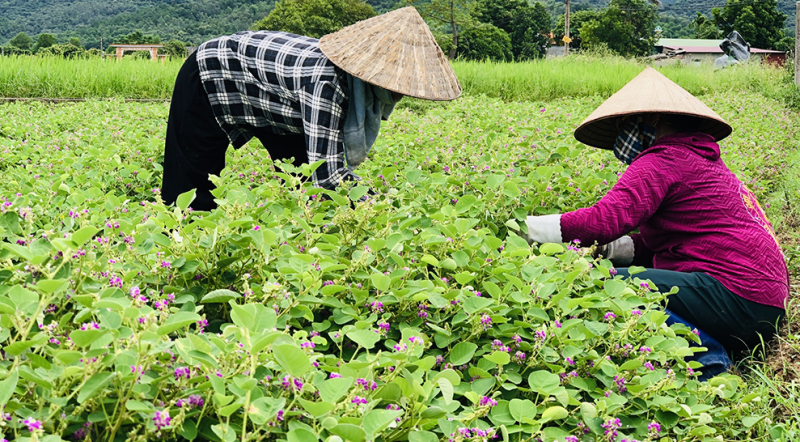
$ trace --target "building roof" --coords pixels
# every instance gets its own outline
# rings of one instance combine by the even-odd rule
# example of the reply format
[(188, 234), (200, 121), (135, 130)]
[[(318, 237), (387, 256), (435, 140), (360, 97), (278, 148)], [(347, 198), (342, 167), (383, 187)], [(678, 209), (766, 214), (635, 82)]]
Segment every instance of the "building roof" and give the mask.
[(133, 49), (142, 48), (159, 48), (163, 47), (163, 44), (112, 44), (108, 47), (123, 48), (127, 49), (129, 48)]
[(719, 47), (723, 40), (705, 39), (683, 39), (661, 38), (654, 46), (665, 46), (674, 47), (678, 46), (683, 47)]
[[(681, 50), (687, 53), (707, 53), (722, 54), (723, 52), (721, 48), (717, 47), (697, 46), (694, 46), (664, 45), (664, 50), (670, 50), (674, 51)], [(760, 49), (758, 48), (750, 48), (750, 53), (785, 54), (781, 51)]]

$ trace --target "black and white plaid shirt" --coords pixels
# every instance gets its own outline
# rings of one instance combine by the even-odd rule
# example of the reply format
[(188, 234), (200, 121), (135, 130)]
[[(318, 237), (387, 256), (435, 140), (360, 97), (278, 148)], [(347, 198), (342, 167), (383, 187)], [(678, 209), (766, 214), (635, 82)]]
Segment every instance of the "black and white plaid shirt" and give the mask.
[(315, 171), (313, 178), (318, 186), (332, 189), (342, 180), (359, 179), (345, 165), (343, 142), (344, 115), (348, 100), (346, 74), (334, 65), (320, 50), (317, 39), (281, 32), (268, 31), (242, 32), (208, 41), (198, 47), (197, 56), (201, 79), (210, 101), (215, 117), (235, 148), (240, 148), (254, 136), (248, 128), (271, 128), (275, 134), (304, 133), (309, 164), (321, 160), (327, 161)]

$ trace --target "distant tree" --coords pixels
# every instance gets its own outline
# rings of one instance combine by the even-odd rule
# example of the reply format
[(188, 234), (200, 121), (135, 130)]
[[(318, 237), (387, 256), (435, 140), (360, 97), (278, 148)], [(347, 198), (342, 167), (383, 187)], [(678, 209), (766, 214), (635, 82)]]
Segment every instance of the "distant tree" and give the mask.
[(493, 25), (486, 23), (478, 23), (465, 29), (461, 34), (457, 51), (457, 55), (465, 59), (476, 60), (512, 61), (513, 59), (511, 40), (508, 34), (503, 30)]
[(656, 25), (662, 29), (662, 37), (669, 38), (695, 38), (695, 30), (692, 24), (692, 20), (685, 17), (670, 13), (661, 13), (656, 23)]
[(29, 51), (32, 49), (33, 43), (33, 39), (23, 32), (20, 32), (8, 42), (10, 45), (22, 50)]
[(451, 43), (448, 52), (448, 57), (451, 59), (455, 58), (459, 45), (459, 34), (462, 28), (465, 29), (472, 26), (476, 21), (473, 14), (473, 10), (476, 5), (476, 0), (403, 0), (405, 4), (415, 6), (421, 15), (425, 20), (432, 21), (445, 28), (451, 35)]
[(651, 54), (657, 37), (654, 32), (657, 10), (655, 5), (644, 0), (611, 0), (609, 7), (599, 12), (598, 17), (583, 24), (580, 29), (580, 34), (584, 45), (606, 45), (611, 51), (624, 56), (646, 56)]
[[(600, 11), (585, 9), (570, 14), (570, 37), (572, 40), (570, 44), (570, 48), (579, 49), (582, 47), (582, 42), (583, 42), (580, 31), (583, 24), (593, 20), (598, 20), (601, 14)], [(554, 33), (554, 37), (556, 41), (561, 41), (565, 35), (565, 19), (564, 15), (561, 15), (558, 20)]]
[(171, 58), (184, 58), (186, 55), (186, 44), (178, 40), (173, 39), (164, 44), (164, 48), (161, 48), (161, 52)]
[(777, 7), (777, 0), (766, 0), (755, 2), (751, 0), (727, 0), (725, 5), (722, 9), (716, 8), (712, 9), (713, 21), (721, 31), (723, 35), (727, 35), (732, 31), (736, 30), (752, 47), (766, 49), (774, 49), (777, 43), (784, 38), (783, 29), (786, 21), (787, 15), (779, 11)]
[(774, 45), (776, 50), (787, 52), (795, 50), (795, 37), (786, 36)]
[(71, 37), (70, 39), (69, 37), (68, 43), (73, 46), (80, 48), (83, 48), (80, 38), (76, 37)]
[(511, 23), (512, 30), (510, 35), (512, 44), (512, 49), (515, 59), (520, 60), (528, 60), (538, 58), (543, 58), (546, 54), (550, 39), (550, 34), (552, 27), (552, 22), (551, 18), (543, 4), (538, 1), (532, 5), (527, 4), (521, 7), (517, 8), (516, 13)]
[(153, 35), (144, 35), (141, 31), (137, 30), (129, 34), (119, 37), (114, 40), (114, 44), (160, 44), (161, 42), (160, 37)]
[(267, 30), (282, 31), (317, 38), (376, 15), (372, 7), (361, 0), (279, 0), (275, 8), (268, 16), (252, 25), (251, 30)]
[(524, 0), (478, 0), (476, 5), (472, 12), (473, 17), (480, 22), (491, 24), (509, 34), (515, 59), (529, 59), (541, 57), (546, 53), (547, 45), (549, 40), (548, 36), (552, 27), (551, 19), (544, 5), (538, 2), (532, 5)]
[(53, 34), (49, 34), (45, 33), (46, 34), (40, 34), (37, 38), (37, 40), (34, 48), (34, 52), (37, 52), (42, 49), (55, 45), (57, 41), (55, 36)]
[(697, 12), (696, 18), (692, 21), (691, 25), (694, 31), (694, 38), (703, 39), (718, 39), (722, 38), (721, 32), (713, 20), (707, 18), (704, 14)]
[(527, 6), (527, 2), (523, 0), (478, 0), (472, 12), (472, 14), (478, 21), (491, 24), (511, 34), (512, 30), (512, 23), (515, 17), (517, 9)]

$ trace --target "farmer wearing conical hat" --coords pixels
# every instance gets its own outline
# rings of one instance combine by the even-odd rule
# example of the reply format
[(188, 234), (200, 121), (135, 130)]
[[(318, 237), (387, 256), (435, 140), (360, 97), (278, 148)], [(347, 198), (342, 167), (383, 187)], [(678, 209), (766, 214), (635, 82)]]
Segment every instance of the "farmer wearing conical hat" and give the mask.
[(237, 150), (255, 136), (261, 141), (273, 159), (294, 158), (295, 165), (325, 161), (312, 175), (316, 185), (331, 190), (342, 181), (358, 179), (352, 172), (365, 158), (377, 136), (381, 121), (389, 116), (398, 100), (404, 95), (431, 100), (453, 100), (461, 94), (461, 88), (453, 71), (426, 24), (413, 7), (407, 7), (359, 22), (319, 39), (272, 31), (242, 32), (205, 42), (187, 60), (178, 74), (171, 104), (165, 146), (162, 198), (170, 205), (181, 193), (197, 189), (192, 207), (197, 210), (209, 210), (215, 207), (209, 175), (219, 175), (225, 165), (225, 154), (229, 143)]
[[(699, 100), (652, 68), (648, 68), (605, 102), (582, 123), (574, 134), (577, 140), (594, 147), (612, 150), (619, 160), (629, 165), (615, 186), (594, 206), (562, 214), (528, 217), (526, 221), (528, 242), (546, 243), (579, 240), (583, 245), (600, 244), (600, 252), (618, 266), (645, 266), (648, 270), (635, 276), (653, 281), (663, 293), (677, 285), (679, 293), (668, 296), (667, 309), (717, 340), (729, 352), (755, 348), (760, 342), (759, 334), (767, 341), (774, 335), (777, 323), (783, 317), (788, 291), (788, 270), (773, 229), (751, 191), (729, 170), (720, 157), (718, 142), (732, 132), (731, 126)], [(628, 275), (626, 268), (619, 268), (618, 273)]]

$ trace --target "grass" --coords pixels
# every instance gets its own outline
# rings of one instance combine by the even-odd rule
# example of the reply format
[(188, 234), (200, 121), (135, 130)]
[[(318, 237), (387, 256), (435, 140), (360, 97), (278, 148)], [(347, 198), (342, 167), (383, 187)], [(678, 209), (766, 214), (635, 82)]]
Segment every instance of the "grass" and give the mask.
[(161, 63), (144, 60), (124, 59), (120, 61), (109, 59), (102, 60), (98, 58), (72, 60), (48, 57), (11, 56), (2, 58), (0, 62), (0, 97), (27, 98), (31, 97), (44, 98), (134, 98), (157, 99), (170, 98), (177, 73), (181, 65), (181, 61), (168, 61)]
[[(4, 58), (0, 64), (0, 97), (94, 98), (120, 98), (157, 99), (170, 98), (175, 78), (181, 65), (180, 61), (157, 63), (145, 60), (126, 59), (121, 61), (96, 59), (74, 60), (20, 56)], [(613, 56), (577, 55), (571, 57), (521, 63), (471, 62), (458, 61), (452, 64), (466, 95), (495, 97), (507, 101), (549, 101), (563, 97), (610, 96), (641, 71), (645, 65), (640, 62)], [(715, 72), (710, 66), (693, 67), (679, 66), (660, 67), (660, 71), (693, 94), (700, 95), (730, 91), (752, 91), (796, 105), (800, 102), (800, 95), (792, 84), (789, 71), (752, 64)], [(412, 103), (405, 106), (423, 110), (441, 103)]]

